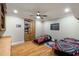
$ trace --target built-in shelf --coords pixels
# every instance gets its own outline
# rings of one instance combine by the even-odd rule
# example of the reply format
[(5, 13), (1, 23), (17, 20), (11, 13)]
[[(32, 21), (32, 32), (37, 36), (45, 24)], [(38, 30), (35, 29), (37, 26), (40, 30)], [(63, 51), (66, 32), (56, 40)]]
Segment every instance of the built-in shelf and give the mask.
[(24, 21), (24, 29), (25, 33), (24, 31), (24, 37), (25, 41), (34, 39), (35, 37), (35, 21), (34, 20), (25, 18)]

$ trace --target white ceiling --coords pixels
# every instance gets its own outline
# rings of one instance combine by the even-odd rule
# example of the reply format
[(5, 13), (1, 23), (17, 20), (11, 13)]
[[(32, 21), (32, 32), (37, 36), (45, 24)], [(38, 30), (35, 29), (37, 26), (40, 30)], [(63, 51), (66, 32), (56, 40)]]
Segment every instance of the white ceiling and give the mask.
[[(77, 13), (79, 17), (79, 11), (78, 13), (79, 9), (79, 7), (78, 9), (79, 4), (74, 4), (60, 3), (7, 3), (7, 12), (8, 10), (7, 14), (13, 15), (17, 15), (24, 18), (30, 17), (29, 16), (37, 13), (37, 11), (40, 11), (42, 15), (43, 14), (44, 14), (48, 16), (47, 18), (49, 19), (53, 19), (62, 17), (73, 12), (76, 16), (76, 12)], [(66, 8), (72, 8), (71, 11), (72, 12), (66, 13), (64, 11), (65, 7)], [(18, 14), (14, 14), (13, 11), (15, 9), (17, 9), (19, 13)], [(73, 9), (73, 10), (72, 11), (72, 9)]]

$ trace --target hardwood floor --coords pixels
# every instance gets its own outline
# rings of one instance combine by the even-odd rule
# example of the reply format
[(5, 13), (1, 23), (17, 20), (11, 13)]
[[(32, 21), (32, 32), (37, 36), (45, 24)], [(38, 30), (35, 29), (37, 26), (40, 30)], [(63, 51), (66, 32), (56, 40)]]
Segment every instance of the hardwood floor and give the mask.
[(35, 44), (31, 41), (28, 41), (26, 42), (25, 43), (13, 46), (12, 47), (11, 52), (11, 56), (48, 56), (55, 55), (53, 52), (55, 51), (53, 50), (52, 49), (47, 47), (44, 45), (39, 45)]

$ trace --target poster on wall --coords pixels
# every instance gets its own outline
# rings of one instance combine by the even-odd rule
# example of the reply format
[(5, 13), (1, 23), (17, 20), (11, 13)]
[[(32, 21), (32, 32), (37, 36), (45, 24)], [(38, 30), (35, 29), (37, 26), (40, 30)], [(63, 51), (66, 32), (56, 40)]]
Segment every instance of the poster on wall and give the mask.
[(59, 23), (52, 23), (54, 24), (50, 24), (50, 30), (59, 30)]

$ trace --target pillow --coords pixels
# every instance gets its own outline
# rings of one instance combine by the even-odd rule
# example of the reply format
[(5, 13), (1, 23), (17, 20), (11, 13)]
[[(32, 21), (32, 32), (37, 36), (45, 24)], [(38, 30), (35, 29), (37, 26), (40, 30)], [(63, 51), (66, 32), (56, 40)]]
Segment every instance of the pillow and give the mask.
[(45, 38), (46, 37), (40, 37), (38, 40), (38, 42), (43, 42)]
[(49, 35), (45, 35), (45, 36), (47, 40), (51, 40), (53, 38)]
[(56, 43), (54, 42), (53, 41), (52, 48), (54, 49), (58, 49), (56, 47)]

